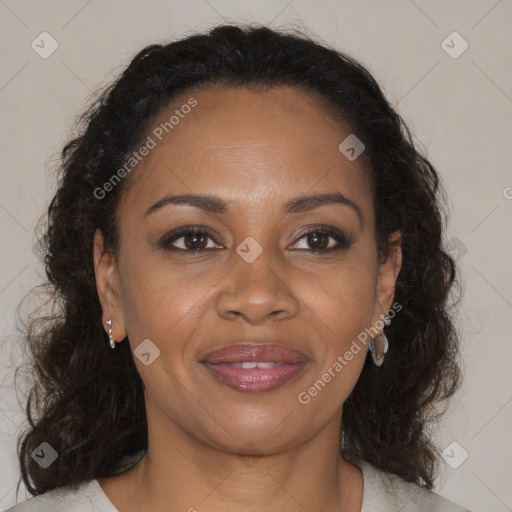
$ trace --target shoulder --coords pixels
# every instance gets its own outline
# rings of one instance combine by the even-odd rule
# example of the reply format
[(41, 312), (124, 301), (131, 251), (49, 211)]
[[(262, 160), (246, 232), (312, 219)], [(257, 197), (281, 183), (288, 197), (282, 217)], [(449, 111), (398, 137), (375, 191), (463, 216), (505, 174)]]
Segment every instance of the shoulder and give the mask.
[(407, 482), (395, 475), (384, 472), (364, 461), (358, 460), (353, 463), (362, 469), (364, 481), (363, 504), (361, 512), (466, 512), (470, 511), (446, 499), (435, 493), (415, 484)]
[(114, 512), (118, 512), (103, 492), (97, 480), (91, 480), (81, 484), (78, 488), (62, 487), (31, 498), (8, 509), (6, 512)]
[[(33, 497), (8, 509), (6, 512), (119, 512), (106, 495), (97, 480), (93, 479), (82, 483), (76, 488), (72, 488), (68, 486), (58, 488), (40, 495)], [(121, 473), (130, 468), (140, 460), (145, 454), (145, 450), (140, 450), (132, 454), (126, 455), (122, 458), (116, 468), (115, 474)]]

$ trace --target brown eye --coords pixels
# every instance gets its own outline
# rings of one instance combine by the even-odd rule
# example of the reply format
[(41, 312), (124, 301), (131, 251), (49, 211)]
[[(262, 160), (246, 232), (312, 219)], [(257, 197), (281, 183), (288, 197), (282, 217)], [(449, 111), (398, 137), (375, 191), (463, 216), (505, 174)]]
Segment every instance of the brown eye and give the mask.
[[(336, 228), (328, 226), (311, 229), (301, 235), (296, 244), (301, 242), (307, 246), (299, 249), (318, 254), (327, 253), (338, 250), (347, 249), (354, 243), (352, 238)], [(329, 242), (333, 239), (335, 243)]]
[(324, 233), (316, 231), (311, 231), (307, 236), (307, 241), (311, 248), (316, 249), (326, 249), (329, 245), (329, 236)]
[[(203, 228), (201, 230), (197, 229), (188, 228), (166, 235), (159, 243), (160, 247), (166, 250), (189, 252), (202, 252), (219, 247), (216, 245), (211, 233)], [(210, 241), (215, 244), (208, 246)]]
[(183, 237), (185, 246), (189, 249), (203, 249), (207, 246), (208, 237), (203, 235), (202, 233), (192, 233), (186, 235)]

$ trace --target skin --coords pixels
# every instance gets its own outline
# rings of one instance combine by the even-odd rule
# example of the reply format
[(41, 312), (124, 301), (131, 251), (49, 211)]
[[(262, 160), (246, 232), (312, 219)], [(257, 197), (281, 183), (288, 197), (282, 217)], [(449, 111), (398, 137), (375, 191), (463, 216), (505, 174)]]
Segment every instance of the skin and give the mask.
[[(199, 104), (148, 154), (128, 179), (119, 204), (120, 246), (117, 260), (105, 247), (99, 229), (94, 239), (94, 259), (98, 293), (103, 309), (103, 322), (112, 318), (114, 340), (128, 338), (132, 351), (147, 338), (160, 349), (160, 355), (149, 367), (134, 359), (144, 383), (148, 430), (148, 453), (133, 469), (119, 476), (97, 479), (108, 497), (120, 511), (269, 511), (361, 511), (363, 488), (362, 472), (339, 455), (342, 406), (358, 379), (367, 353), (366, 346), (305, 406), (296, 397), (313, 385), (365, 328), (373, 325), (392, 304), (396, 279), (401, 265), (400, 244), (395, 245), (384, 262), (378, 262), (374, 230), (374, 213), (369, 182), (361, 157), (351, 162), (337, 148), (352, 131), (330, 117), (320, 99), (299, 89), (284, 87), (261, 92), (214, 86), (183, 95), (158, 114), (154, 127), (166, 120), (193, 95)], [(299, 375), (274, 391), (245, 394), (230, 388), (213, 377), (198, 361), (210, 350), (244, 341), (280, 343), (306, 353), (311, 361)], [(215, 239), (206, 238), (208, 250), (195, 255), (162, 249), (158, 242), (172, 230), (188, 225), (209, 227)], [(210, 213), (189, 205), (170, 204), (145, 217), (145, 211), (168, 194), (193, 194), (215, 195), (232, 207), (226, 214)], [(340, 192), (360, 207), (362, 222), (352, 207), (330, 203), (309, 211), (284, 215), (280, 208), (297, 196)], [(351, 236), (354, 243), (347, 249), (319, 254), (310, 253), (317, 245), (302, 233), (319, 225), (332, 226)], [(250, 235), (264, 250), (256, 260), (248, 264), (235, 250)], [(336, 239), (326, 238), (330, 248), (337, 245)], [(183, 237), (172, 244), (184, 249)]]

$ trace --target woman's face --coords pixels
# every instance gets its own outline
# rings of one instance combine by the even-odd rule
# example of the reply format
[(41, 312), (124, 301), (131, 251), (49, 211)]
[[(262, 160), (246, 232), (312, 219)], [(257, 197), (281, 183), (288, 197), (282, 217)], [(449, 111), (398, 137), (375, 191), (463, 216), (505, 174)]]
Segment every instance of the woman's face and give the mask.
[[(118, 207), (120, 232), (119, 259), (114, 261), (108, 252), (103, 253), (100, 232), (95, 236), (95, 259), (98, 289), (104, 312), (103, 320), (112, 318), (114, 339), (120, 340), (127, 334), (144, 386), (149, 427), (162, 432), (178, 428), (208, 445), (237, 452), (250, 442), (261, 453), (287, 449), (309, 439), (329, 424), (339, 426), (341, 407), (356, 383), (366, 357), (367, 347), (359, 341), (357, 354), (353, 342), (391, 306), (400, 260), (398, 248), (382, 266), (378, 263), (374, 231), (374, 214), (368, 177), (363, 168), (363, 156), (351, 161), (337, 148), (352, 131), (333, 120), (313, 95), (293, 88), (277, 88), (259, 93), (244, 89), (212, 87), (184, 95), (160, 113), (148, 135), (156, 143), (129, 177)], [(210, 355), (215, 349), (249, 344), (234, 355)], [(171, 201), (171, 196), (207, 196), (213, 200)], [(305, 201), (300, 198), (325, 194), (339, 201)], [(308, 392), (327, 371), (332, 377), (315, 392)], [(280, 344), (276, 351), (259, 353), (262, 344)], [(192, 96), (197, 102), (193, 108), (182, 108)], [(196, 234), (178, 233), (188, 226), (200, 232)], [(337, 372), (334, 367), (340, 356), (345, 362)], [(274, 363), (253, 368), (258, 361)]]

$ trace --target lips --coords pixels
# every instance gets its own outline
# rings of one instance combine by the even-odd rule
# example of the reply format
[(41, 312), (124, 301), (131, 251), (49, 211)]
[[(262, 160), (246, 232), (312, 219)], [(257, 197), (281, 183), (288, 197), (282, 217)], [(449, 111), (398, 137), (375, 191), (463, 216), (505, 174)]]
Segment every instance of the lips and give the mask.
[(302, 371), (309, 361), (308, 357), (302, 352), (277, 344), (259, 344), (245, 343), (221, 348), (208, 353), (201, 362), (214, 378), (235, 390), (245, 392), (260, 392), (273, 390), (285, 384)]
[(214, 363), (232, 363), (248, 361), (265, 362), (290, 363), (298, 363), (307, 361), (308, 357), (301, 352), (278, 344), (261, 344), (246, 343), (228, 346), (212, 351), (205, 356), (202, 362)]

